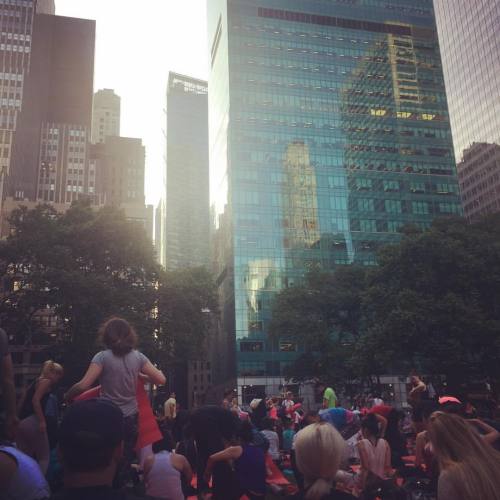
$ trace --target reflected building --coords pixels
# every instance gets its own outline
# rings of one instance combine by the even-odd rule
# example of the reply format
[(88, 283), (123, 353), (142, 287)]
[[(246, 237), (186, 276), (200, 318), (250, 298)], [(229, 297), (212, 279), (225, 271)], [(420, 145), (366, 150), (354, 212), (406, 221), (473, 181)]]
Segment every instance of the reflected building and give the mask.
[(354, 5), (343, 1), (243, 0), (209, 0), (208, 5), (210, 76), (209, 82), (210, 194), (215, 223), (216, 260), (225, 344), (220, 350), (233, 349), (224, 361), (226, 380), (235, 380), (240, 393), (277, 392), (283, 381), (283, 371), (302, 349), (286, 339), (271, 340), (268, 334), (273, 299), (279, 291), (301, 281), (311, 266), (328, 270), (354, 262), (364, 265), (375, 265), (378, 247), (400, 240), (399, 228), (410, 222), (427, 229), (436, 216), (461, 213), (454, 155), (432, 0), (391, 0), (360, 0)]

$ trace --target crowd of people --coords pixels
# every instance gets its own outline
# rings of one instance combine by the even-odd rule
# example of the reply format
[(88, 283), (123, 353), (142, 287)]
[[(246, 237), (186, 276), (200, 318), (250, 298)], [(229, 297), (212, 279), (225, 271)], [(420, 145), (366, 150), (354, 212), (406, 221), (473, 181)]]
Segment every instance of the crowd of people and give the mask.
[(98, 335), (105, 349), (94, 356), (83, 378), (65, 393), (66, 408), (61, 418), (55, 390), (64, 373), (63, 366), (52, 361), (45, 362), (37, 379), (28, 387), (20, 400), (16, 401), (12, 362), (5, 333), (0, 330), (0, 368), (3, 407), (0, 425), (0, 498), (8, 500), (131, 500), (139, 497), (154, 500), (182, 500), (191, 496), (217, 500), (262, 499), (280, 496), (302, 500), (346, 500), (356, 498), (368, 500), (430, 499), (445, 500), (500, 500), (500, 438), (498, 422), (479, 418), (461, 398), (448, 394), (431, 394), (423, 380), (413, 374), (408, 398), (411, 412), (386, 404), (380, 394), (340, 406), (341, 400), (332, 387), (318, 383), (317, 388), (321, 409), (308, 409), (289, 392), (273, 397), (256, 397), (243, 407), (234, 391), (229, 391), (220, 405), (205, 406), (189, 412), (179, 409), (174, 392), (165, 400), (159, 415), (155, 416), (143, 389), (145, 381), (160, 386), (166, 384), (165, 376), (137, 348), (137, 335), (125, 320), (113, 317), (103, 325)]

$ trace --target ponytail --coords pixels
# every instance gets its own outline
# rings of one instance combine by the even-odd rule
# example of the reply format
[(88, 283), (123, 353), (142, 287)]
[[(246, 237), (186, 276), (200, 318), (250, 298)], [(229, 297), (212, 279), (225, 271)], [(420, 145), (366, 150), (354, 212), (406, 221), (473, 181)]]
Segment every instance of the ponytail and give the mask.
[(333, 486), (333, 480), (329, 480), (324, 478), (317, 478), (311, 485), (311, 486), (307, 488), (305, 496), (306, 500), (319, 500), (323, 498), (328, 495), (331, 491)]

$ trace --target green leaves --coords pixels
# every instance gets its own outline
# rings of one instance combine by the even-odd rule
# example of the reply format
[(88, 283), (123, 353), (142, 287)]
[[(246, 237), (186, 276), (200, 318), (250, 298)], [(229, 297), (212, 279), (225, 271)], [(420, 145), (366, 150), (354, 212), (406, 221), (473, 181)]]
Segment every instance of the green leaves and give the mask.
[[(500, 214), (486, 217), (476, 225), (469, 225), (461, 218), (438, 219), (427, 233), (408, 229), (399, 245), (386, 247), (379, 253), (379, 267), (368, 270), (354, 266), (338, 268), (334, 274), (312, 274), (303, 286), (282, 292), (276, 302), (272, 330), (276, 336), (288, 335), (300, 340), (315, 360), (315, 372), (307, 375), (326, 376), (332, 362), (331, 351), (344, 353), (335, 363), (340, 363), (351, 376), (364, 376), (388, 373), (402, 373), (415, 367), (430, 374), (446, 374), (455, 379), (487, 375), (499, 377), (500, 337)], [(353, 341), (351, 351), (341, 350), (350, 337)], [(304, 377), (302, 366), (297, 365), (297, 373)]]
[[(165, 364), (177, 350), (173, 345), (198, 345), (198, 341), (206, 332), (202, 307), (208, 307), (215, 312), (215, 288), (208, 273), (202, 270), (187, 270), (176, 273), (165, 273), (155, 261), (153, 247), (144, 230), (139, 224), (128, 221), (122, 211), (108, 206), (96, 212), (88, 204), (80, 202), (75, 204), (64, 214), (57, 213), (51, 206), (40, 206), (33, 210), (22, 208), (14, 212), (11, 219), (12, 233), (6, 241), (0, 242), (0, 269), (7, 290), (0, 304), (0, 318), (3, 328), (16, 338), (15, 343), (50, 345), (54, 355), (68, 366), (71, 378), (75, 378), (86, 366), (97, 348), (97, 329), (104, 320), (113, 315), (123, 316), (133, 324), (140, 338), (140, 348), (159, 364)], [(47, 317), (53, 317), (53, 323), (47, 328)], [(181, 354), (192, 352), (186, 347)]]

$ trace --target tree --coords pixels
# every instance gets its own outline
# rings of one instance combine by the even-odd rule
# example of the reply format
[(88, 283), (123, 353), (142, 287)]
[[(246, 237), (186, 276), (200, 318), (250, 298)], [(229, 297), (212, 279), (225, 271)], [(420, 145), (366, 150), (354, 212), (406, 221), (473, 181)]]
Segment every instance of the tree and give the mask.
[(84, 203), (76, 203), (64, 214), (57, 213), (51, 206), (41, 206), (33, 210), (22, 208), (14, 212), (11, 219), (12, 234), (0, 244), (0, 271), (4, 277), (5, 292), (0, 305), (0, 317), (7, 330), (16, 337), (16, 343), (44, 343), (43, 334), (48, 330), (38, 322), (43, 313), (54, 314), (58, 319), (59, 353), (66, 365), (77, 370), (86, 364), (96, 348), (96, 332), (100, 323), (111, 315), (119, 315), (130, 321), (136, 328), (146, 351), (153, 352), (152, 340), (156, 325), (152, 312), (156, 303), (156, 290), (160, 271), (155, 261), (153, 249), (142, 227), (127, 220), (122, 212), (113, 208), (104, 208), (97, 212)]
[(349, 362), (354, 346), (362, 331), (362, 294), (365, 288), (366, 268), (353, 265), (338, 268), (334, 274), (314, 270), (309, 273), (304, 284), (284, 290), (277, 298), (274, 304), (270, 331), (272, 336), (293, 339), (303, 346), (304, 353), (291, 367), (287, 375), (296, 380), (305, 380), (314, 376), (342, 385), (354, 375)]
[(158, 334), (158, 345), (162, 353), (163, 360), (172, 364), (200, 357), (206, 347), (206, 339), (211, 327), (213, 315), (217, 313), (218, 308), (216, 288), (215, 283), (210, 273), (203, 267), (164, 272), (159, 283), (158, 294), (158, 318), (160, 327)]
[[(17, 344), (51, 345), (49, 353), (65, 364), (69, 381), (77, 378), (86, 367), (92, 355), (98, 349), (96, 333), (100, 324), (111, 316), (120, 316), (128, 320), (135, 328), (140, 338), (140, 349), (161, 366), (194, 356), (202, 350), (213, 316), (208, 312), (217, 313), (216, 287), (209, 273), (201, 268), (166, 272), (155, 262), (154, 249), (141, 225), (127, 220), (123, 212), (115, 208), (107, 207), (95, 212), (87, 203), (77, 202), (64, 214), (56, 212), (52, 206), (44, 205), (32, 210), (21, 208), (13, 212), (11, 219), (12, 232), (8, 238), (0, 243), (0, 272), (3, 277), (4, 290), (0, 300), (0, 322)], [(52, 332), (54, 338), (49, 338), (49, 330), (43, 320), (48, 317), (57, 318), (57, 326)]]
[(444, 374), (453, 380), (464, 380), (485, 375), (500, 376), (498, 363), (500, 349), (500, 215), (496, 214), (470, 226), (461, 217), (436, 220), (429, 232), (409, 233), (399, 245), (384, 248), (379, 257), (379, 264), (369, 280), (363, 303), (369, 326), (358, 348), (358, 355), (369, 351), (379, 364), (397, 372), (413, 366), (428, 374)]
[(458, 383), (487, 375), (500, 379), (498, 360), (500, 356), (500, 214), (495, 214), (471, 226), (463, 218), (445, 218), (436, 220), (429, 231), (422, 232), (413, 227), (406, 228), (399, 244), (384, 247), (379, 254), (377, 266), (368, 270), (354, 266), (339, 268), (332, 274), (311, 274), (303, 286), (283, 291), (276, 299), (271, 327), (272, 335), (296, 338), (305, 348), (305, 354), (291, 367), (290, 374), (301, 379), (319, 376), (332, 380), (351, 377), (364, 377), (389, 373), (406, 373), (414, 367), (428, 374), (446, 375), (450, 381)]

